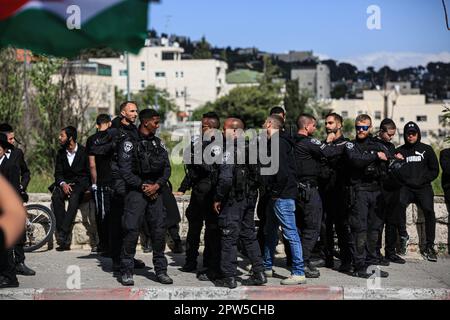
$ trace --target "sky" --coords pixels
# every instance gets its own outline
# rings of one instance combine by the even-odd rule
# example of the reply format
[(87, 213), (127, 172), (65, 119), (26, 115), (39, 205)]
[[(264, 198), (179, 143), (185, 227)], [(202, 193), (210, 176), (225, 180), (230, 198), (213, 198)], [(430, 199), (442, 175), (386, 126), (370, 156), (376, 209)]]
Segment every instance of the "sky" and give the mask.
[[(149, 27), (163, 33), (182, 35), (198, 41), (203, 35), (212, 45), (222, 47), (255, 47), (263, 51), (281, 53), (291, 50), (311, 50), (322, 59), (330, 58), (355, 64), (362, 70), (372, 65), (377, 68), (387, 65), (395, 69), (426, 64), (431, 61), (450, 62), (450, 31), (447, 30), (442, 0), (279, 0), (162, 0), (160, 4), (151, 4), (149, 15)], [(370, 5), (377, 5), (380, 10), (381, 30), (368, 30), (367, 21), (373, 13), (366, 13)], [(447, 11), (450, 19), (450, 0), (444, 0), (447, 5)]]

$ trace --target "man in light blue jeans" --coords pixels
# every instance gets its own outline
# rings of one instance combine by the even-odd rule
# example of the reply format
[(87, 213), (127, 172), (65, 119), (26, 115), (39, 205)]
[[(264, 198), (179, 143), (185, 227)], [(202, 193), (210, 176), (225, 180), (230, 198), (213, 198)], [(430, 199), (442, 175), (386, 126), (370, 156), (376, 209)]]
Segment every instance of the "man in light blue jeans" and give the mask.
[[(292, 269), (291, 274), (294, 276), (300, 276), (299, 281), (305, 275), (301, 242), (299, 234), (296, 226), (295, 213), (295, 200), (291, 199), (283, 199), (279, 198), (275, 200), (272, 200), (273, 210), (267, 210), (267, 214), (265, 228), (264, 232), (265, 236), (264, 259), (264, 266), (266, 271), (270, 274), (272, 269), (275, 250), (279, 240), (278, 231), (278, 227), (281, 225), (283, 237), (289, 242), (292, 256)], [(305, 283), (306, 280), (298, 282), (296, 280), (294, 284)], [(282, 283), (283, 284), (291, 284), (289, 283)]]
[[(283, 124), (282, 118), (275, 116), (269, 116), (264, 125), (267, 130), (269, 139), (278, 139), (279, 162), (280, 166), (275, 174), (269, 177), (267, 186), (271, 194), (271, 199), (266, 211), (266, 221), (264, 229), (265, 240), (264, 251), (264, 264), (266, 276), (272, 276), (273, 259), (276, 246), (278, 242), (278, 228), (281, 224), (283, 235), (289, 243), (292, 256), (292, 269), (291, 276), (281, 281), (281, 284), (288, 285), (302, 284), (306, 282), (303, 259), (302, 248), (299, 235), (296, 224), (295, 213), (295, 200), (298, 194), (297, 184), (295, 178), (295, 167), (293, 151), (293, 143), (281, 129)], [(276, 150), (272, 150), (272, 156), (275, 154)]]

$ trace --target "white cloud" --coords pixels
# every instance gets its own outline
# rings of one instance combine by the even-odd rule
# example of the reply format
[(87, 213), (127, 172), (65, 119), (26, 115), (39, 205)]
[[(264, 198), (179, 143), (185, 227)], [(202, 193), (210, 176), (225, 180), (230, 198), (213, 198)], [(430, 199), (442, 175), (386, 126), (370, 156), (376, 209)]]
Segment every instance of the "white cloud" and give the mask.
[(443, 62), (447, 63), (450, 62), (450, 52), (430, 53), (402, 52), (375, 52), (369, 54), (338, 59), (339, 62), (348, 62), (354, 64), (361, 70), (365, 70), (367, 67), (372, 66), (378, 69), (386, 65), (387, 65), (391, 68), (396, 70), (413, 66), (417, 66), (421, 65), (425, 67), (430, 62)]

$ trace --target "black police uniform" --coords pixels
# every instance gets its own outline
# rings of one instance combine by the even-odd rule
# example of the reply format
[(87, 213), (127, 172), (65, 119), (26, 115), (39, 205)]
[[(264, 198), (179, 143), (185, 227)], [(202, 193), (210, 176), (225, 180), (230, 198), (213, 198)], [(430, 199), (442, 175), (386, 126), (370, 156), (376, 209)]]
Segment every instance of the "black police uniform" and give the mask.
[(122, 245), (122, 220), (124, 209), (124, 199), (126, 191), (125, 182), (119, 171), (118, 159), (118, 150), (119, 146), (125, 139), (129, 139), (137, 141), (138, 137), (138, 132), (135, 124), (124, 125), (120, 122), (120, 118), (118, 117), (113, 120), (113, 127), (107, 130), (108, 135), (101, 139), (96, 139), (89, 149), (90, 153), (94, 155), (106, 155), (112, 153), (111, 164), (112, 189), (111, 196), (111, 204), (110, 215), (107, 228), (109, 236), (109, 242), (110, 255), (113, 261), (114, 268), (117, 270), (120, 263), (120, 256)]
[[(263, 262), (260, 249), (256, 237), (254, 215), (257, 197), (258, 179), (257, 175), (259, 174), (257, 166), (249, 164), (248, 157), (245, 161), (245, 164), (238, 164), (239, 154), (242, 150), (234, 147), (234, 156), (228, 151), (224, 151), (224, 162), (218, 166), (218, 181), (214, 201), (221, 203), (221, 210), (219, 216), (219, 227), (221, 231), (221, 253), (220, 266), (223, 277), (227, 279), (234, 279), (237, 271), (237, 248), (238, 240), (241, 239), (246, 253), (252, 265), (253, 274), (261, 274), (264, 270)], [(248, 148), (244, 154), (248, 155)]]
[[(171, 173), (170, 164), (167, 151), (161, 140), (157, 137), (153, 135), (145, 136), (139, 132), (139, 137), (137, 141), (127, 137), (119, 146), (119, 167), (120, 173), (126, 183), (127, 191), (125, 198), (125, 202), (124, 213), (122, 221), (124, 234), (121, 255), (121, 273), (133, 273), (134, 267), (134, 263), (133, 259), (136, 251), (136, 247), (139, 235), (140, 227), (143, 222), (148, 224), (150, 232), (153, 250), (153, 262), (156, 275), (166, 274), (167, 270), (167, 260), (164, 253), (165, 247), (166, 221), (166, 214), (161, 193), (161, 187), (166, 185)], [(157, 193), (157, 198), (152, 200), (143, 193), (142, 188), (142, 184), (155, 184), (159, 184), (160, 188)]]
[[(395, 159), (396, 150), (395, 146), (391, 142), (387, 142), (377, 137), (376, 139), (382, 147), (381, 152), (382, 150), (390, 161), (381, 163), (382, 177), (382, 192), (384, 200), (383, 218), (385, 226), (385, 255), (389, 260), (394, 261), (394, 260), (401, 261), (400, 259), (396, 259), (396, 253), (395, 249), (397, 241), (397, 234), (399, 230), (400, 222), (399, 210), (397, 208), (399, 201), (401, 184), (397, 176), (398, 171), (404, 163), (404, 161)], [(381, 253), (383, 225), (382, 224), (377, 245), (377, 254), (380, 260), (382, 258)]]
[(322, 157), (330, 157), (338, 155), (342, 153), (343, 148), (340, 148), (336, 145), (327, 145), (314, 138), (299, 134), (295, 136), (295, 145), (294, 149), (295, 153), (296, 175), (300, 193), (300, 196), (297, 201), (296, 206), (297, 224), (301, 233), (301, 238), (303, 253), (303, 257), (306, 267), (313, 269), (310, 264), (311, 253), (319, 237), (321, 226), (323, 209), (318, 187), (319, 186), (320, 162)]
[(381, 189), (381, 181), (382, 173), (381, 162), (378, 157), (377, 152), (385, 150), (375, 138), (370, 136), (363, 140), (356, 139), (351, 142), (347, 142), (345, 148), (348, 161), (346, 189), (347, 204), (349, 208), (349, 222), (351, 227), (352, 239), (352, 253), (355, 275), (367, 276), (366, 270), (367, 264), (378, 264), (377, 244), (379, 238), (379, 234), (383, 224), (383, 215), (384, 201)]
[(192, 188), (190, 202), (186, 210), (186, 216), (188, 220), (188, 231), (186, 241), (186, 258), (184, 270), (191, 271), (196, 268), (201, 231), (205, 222), (205, 227), (203, 261), (203, 267), (208, 269), (214, 273), (220, 273), (220, 268), (219, 264), (220, 258), (220, 234), (218, 226), (218, 217), (213, 208), (213, 201), (214, 187), (217, 182), (217, 171), (213, 164), (206, 164), (203, 158), (201, 164), (196, 164), (194, 161), (198, 152), (203, 153), (207, 147), (211, 144), (211, 141), (202, 141), (200, 137), (194, 137), (185, 156), (189, 157), (191, 163), (185, 165), (186, 173), (178, 191), (183, 193)]
[[(331, 157), (322, 159), (320, 174), (320, 189), (323, 206), (323, 210), (325, 229), (321, 234), (321, 238), (323, 246), (327, 267), (334, 267), (334, 230), (338, 238), (339, 256), (341, 263), (341, 269), (351, 265), (351, 254), (350, 250), (351, 244), (351, 238), (350, 227), (348, 223), (348, 215), (344, 201), (345, 171), (345, 156), (342, 154)], [(339, 147), (344, 147), (349, 140), (343, 136), (330, 143)]]

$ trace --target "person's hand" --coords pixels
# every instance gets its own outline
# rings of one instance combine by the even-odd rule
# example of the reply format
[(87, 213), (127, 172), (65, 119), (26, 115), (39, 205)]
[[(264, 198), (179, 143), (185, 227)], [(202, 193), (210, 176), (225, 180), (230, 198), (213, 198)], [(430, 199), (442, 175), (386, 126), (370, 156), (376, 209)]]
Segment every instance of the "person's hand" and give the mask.
[(404, 158), (402, 154), (401, 153), (397, 153), (396, 155), (395, 153), (395, 158), (399, 160), (404, 160)]
[(221, 202), (214, 202), (213, 207), (214, 211), (218, 214), (220, 214), (221, 204)]
[(145, 195), (150, 196), (151, 196), (151, 193), (149, 191), (150, 185), (148, 184), (143, 184), (142, 187), (142, 191), (143, 191)]
[(72, 191), (72, 188), (70, 184), (64, 183), (62, 186), (63, 191), (66, 195), (70, 195)]
[(96, 184), (92, 184), (91, 189), (94, 193), (95, 192), (97, 191), (97, 185)]
[(379, 159), (385, 161), (387, 161), (388, 160), (384, 152), (378, 152), (377, 154)]
[(336, 134), (334, 132), (330, 132), (327, 136), (326, 141), (327, 143), (331, 143), (332, 142), (336, 139)]
[(183, 196), (184, 194), (184, 192), (173, 192), (173, 195), (176, 196)]
[(151, 195), (155, 193), (159, 190), (160, 187), (159, 184), (155, 183), (156, 184), (149, 184), (147, 188), (147, 190)]

